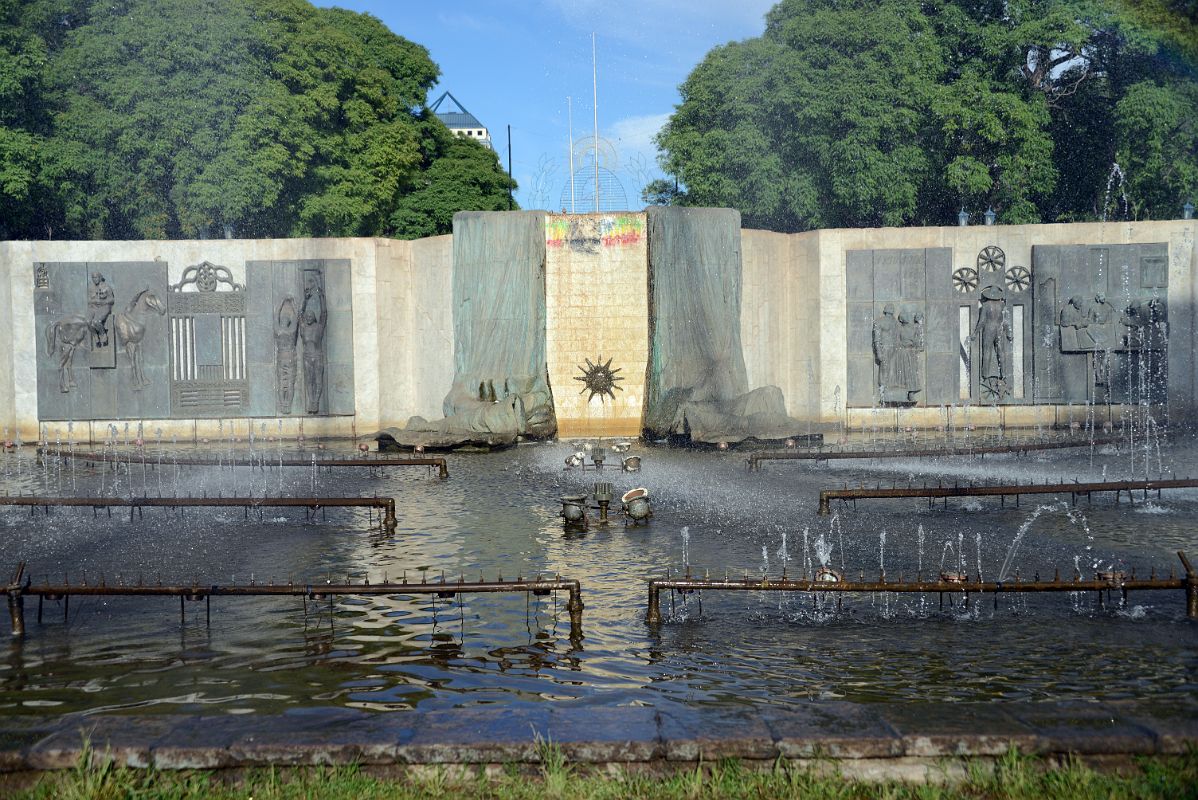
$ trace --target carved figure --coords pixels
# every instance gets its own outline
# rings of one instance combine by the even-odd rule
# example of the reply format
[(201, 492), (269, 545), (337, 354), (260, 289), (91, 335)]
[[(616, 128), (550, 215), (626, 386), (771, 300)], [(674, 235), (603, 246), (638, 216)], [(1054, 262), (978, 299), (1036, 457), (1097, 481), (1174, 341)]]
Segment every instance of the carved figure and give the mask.
[(306, 410), (307, 414), (318, 414), (324, 388), (325, 360), (323, 341), (327, 319), (327, 307), (319, 270), (304, 270), (304, 298), (299, 321), (299, 334), (303, 344), (304, 373)]
[(882, 400), (896, 396), (906, 399), (899, 367), (896, 359), (898, 346), (898, 323), (895, 318), (895, 309), (893, 304), (887, 303), (883, 308), (882, 315), (873, 321), (872, 342), (875, 362), (879, 365), (878, 384)]
[(135, 392), (151, 384), (143, 373), (141, 350), (141, 344), (146, 332), (145, 314), (150, 311), (165, 316), (166, 310), (165, 304), (150, 289), (143, 289), (134, 296), (124, 311), (115, 315), (114, 326), (119, 340), (123, 343), (125, 352), (129, 360), (133, 377), (132, 386)]
[(1127, 330), (1123, 337), (1123, 346), (1130, 350), (1164, 350), (1167, 339), (1164, 308), (1163, 302), (1155, 297), (1146, 301), (1130, 305), (1120, 316), (1120, 322)]
[(66, 393), (76, 387), (72, 371), (72, 361), (75, 351), (80, 345), (84, 345), (86, 349), (90, 349), (90, 342), (93, 329), (89, 319), (79, 315), (71, 315), (50, 323), (46, 329), (46, 355), (53, 357), (57, 352), (59, 359), (59, 392)]
[(906, 393), (902, 400), (915, 401), (914, 395), (924, 390), (919, 365), (919, 355), (924, 348), (922, 315), (916, 313), (909, 317), (907, 311), (899, 312), (897, 333), (898, 345), (896, 357), (901, 384)]
[(1115, 310), (1107, 303), (1104, 293), (1097, 293), (1088, 311), (1089, 325), (1088, 331), (1094, 342), (1093, 367), (1093, 400), (1097, 402), (1109, 402), (1112, 366), (1111, 351), (1115, 348), (1117, 336), (1114, 328)]
[(115, 296), (111, 287), (107, 284), (103, 275), (98, 271), (90, 274), (92, 285), (89, 289), (88, 296), (89, 324), (93, 334), (93, 347), (107, 347), (109, 343), (109, 334), (107, 325), (115, 300)]
[(979, 380), (981, 386), (986, 389), (993, 399), (1001, 399), (1008, 389), (1004, 360), (1004, 342), (1013, 342), (1013, 335), (1005, 314), (1005, 297), (1000, 287), (992, 285), (982, 289), (978, 319), (974, 329), (974, 336), (980, 343)]
[(279, 305), (274, 322), (274, 335), (276, 346), (276, 378), (278, 410), (283, 414), (290, 414), (293, 403), (297, 365), (298, 316), (292, 296), (288, 295)]
[(1089, 310), (1089, 318), (1091, 335), (1100, 350), (1111, 350), (1115, 344), (1112, 327), (1116, 311), (1107, 302), (1104, 294), (1097, 293)]
[(1059, 318), (1060, 332), (1060, 347), (1062, 352), (1089, 352), (1096, 349), (1096, 342), (1089, 329), (1091, 319), (1089, 311), (1085, 308), (1083, 298), (1075, 294), (1069, 300), (1067, 305), (1061, 310)]

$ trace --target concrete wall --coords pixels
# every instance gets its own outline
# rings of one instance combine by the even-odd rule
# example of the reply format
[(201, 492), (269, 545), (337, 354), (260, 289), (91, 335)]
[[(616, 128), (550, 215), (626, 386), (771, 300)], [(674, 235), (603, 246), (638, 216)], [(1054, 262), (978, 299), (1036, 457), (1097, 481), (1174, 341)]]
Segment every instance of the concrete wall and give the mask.
[[(1197, 221), (1178, 221), (883, 229), (840, 229), (787, 234), (747, 230), (742, 233), (743, 264), (741, 334), (750, 386), (777, 385), (783, 390), (790, 415), (814, 423), (847, 423), (850, 427), (1059, 424), (1082, 419), (1085, 408), (1047, 406), (890, 409), (847, 409), (846, 252), (850, 250), (951, 247), (951, 268), (973, 265), (981, 248), (995, 244), (1006, 252), (1007, 264), (1031, 266), (1033, 245), (1168, 243), (1169, 405), (1174, 420), (1194, 421), (1198, 394), (1198, 323), (1198, 277)], [(452, 236), (410, 241), (379, 239), (224, 240), (124, 242), (0, 242), (0, 427), (31, 441), (38, 436), (36, 348), (41, 340), (34, 325), (33, 264), (37, 262), (166, 261), (170, 281), (177, 281), (185, 267), (207, 260), (231, 268), (235, 280), (244, 281), (247, 260), (350, 259), (352, 270), (355, 415), (285, 419), (225, 419), (223, 430), (244, 437), (252, 426), (271, 435), (343, 436), (368, 434), (381, 427), (404, 425), (411, 415), (439, 418), (453, 378), (452, 303)], [(547, 353), (562, 435), (627, 435), (639, 431), (648, 345), (647, 244), (643, 236), (585, 254), (567, 245), (547, 248)], [(579, 394), (578, 365), (601, 355), (623, 370), (617, 401), (600, 402)], [(218, 435), (218, 420), (146, 421), (148, 436), (158, 427), (181, 440)], [(137, 420), (99, 420), (76, 423), (75, 438), (101, 440), (108, 424)]]
[(980, 249), (993, 244), (1005, 250), (1008, 265), (1031, 266), (1034, 245), (1167, 243), (1169, 248), (1169, 411), (1175, 420), (1194, 419), (1198, 379), (1194, 361), (1198, 338), (1194, 312), (1198, 304), (1198, 252), (1195, 247), (1196, 220), (1151, 222), (1087, 223), (1044, 225), (821, 230), (787, 235), (744, 230), (745, 290), (742, 305), (742, 339), (752, 385), (776, 384), (785, 391), (789, 413), (798, 418), (821, 423), (847, 422), (852, 428), (882, 423), (888, 426), (936, 426), (952, 424), (996, 424), (1025, 425), (1065, 423), (1086, 412), (1067, 407), (1038, 406), (956, 409), (860, 409), (846, 410), (847, 348), (846, 251), (867, 249), (952, 248), (951, 269), (974, 265)]
[(818, 232), (791, 235), (751, 230), (742, 230), (742, 287), (741, 336), (750, 388), (774, 384), (783, 390), (789, 415), (801, 419), (817, 418), (820, 403), (821, 343), (825, 335), (821, 327)]
[[(48, 242), (30, 241), (0, 242), (0, 425), (30, 441), (39, 435), (36, 381), (36, 348), (41, 341), (34, 322), (33, 264), (39, 262), (166, 261), (169, 281), (177, 282), (186, 267), (206, 260), (229, 267), (236, 281), (245, 283), (246, 261), (348, 258), (351, 262), (355, 413), (351, 416), (284, 419), (281, 425), (273, 419), (146, 420), (146, 436), (151, 437), (161, 427), (163, 437), (184, 440), (218, 436), (218, 430), (245, 438), (253, 426), (256, 435), (350, 436), (367, 434), (381, 427), (403, 423), (413, 414), (437, 417), (452, 376), (450, 272), (450, 236), (415, 243), (382, 239), (330, 239)], [(101, 440), (109, 424), (138, 423), (138, 419), (81, 421), (74, 426), (77, 439)], [(65, 440), (66, 423), (47, 423), (54, 429), (60, 428)]]

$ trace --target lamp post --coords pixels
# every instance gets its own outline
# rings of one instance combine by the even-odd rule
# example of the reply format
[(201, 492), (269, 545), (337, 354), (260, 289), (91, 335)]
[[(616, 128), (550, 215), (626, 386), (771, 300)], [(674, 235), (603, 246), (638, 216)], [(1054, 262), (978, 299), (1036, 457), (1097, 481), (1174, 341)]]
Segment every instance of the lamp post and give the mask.
[(959, 226), (963, 227), (968, 225), (970, 214), (962, 207), (957, 216)]
[(997, 216), (995, 211), (991, 208), (986, 209), (988, 210), (984, 214), (985, 225), (990, 226), (994, 225)]
[(1182, 210), (1183, 212), (1183, 219), (1188, 220), (1194, 219), (1193, 218), (1195, 207), (1192, 203), (1187, 201), (1183, 206)]

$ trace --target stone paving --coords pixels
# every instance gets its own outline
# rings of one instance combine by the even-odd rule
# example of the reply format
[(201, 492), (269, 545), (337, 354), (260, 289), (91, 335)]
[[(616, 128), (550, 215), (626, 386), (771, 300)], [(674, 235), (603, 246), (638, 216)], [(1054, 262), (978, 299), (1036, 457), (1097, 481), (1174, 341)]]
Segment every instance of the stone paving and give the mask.
[(1055, 756), (1068, 753), (1095, 758), (1182, 753), (1198, 745), (1198, 699), (1178, 702), (890, 704), (859, 704), (835, 701), (776, 707), (664, 708), (542, 705), (380, 713), (343, 709), (302, 709), (279, 715), (67, 715), (60, 717), (0, 716), (0, 772), (63, 769), (76, 764), (85, 734), (94, 749), (127, 766), (177, 769), (329, 764), (402, 765), (432, 764), (477, 765), (537, 762), (542, 742), (551, 741), (575, 762), (595, 764), (678, 764), (732, 757), (764, 763), (779, 759), (837, 759), (841, 765), (925, 765), (961, 757), (992, 757), (1014, 747), (1029, 755)]

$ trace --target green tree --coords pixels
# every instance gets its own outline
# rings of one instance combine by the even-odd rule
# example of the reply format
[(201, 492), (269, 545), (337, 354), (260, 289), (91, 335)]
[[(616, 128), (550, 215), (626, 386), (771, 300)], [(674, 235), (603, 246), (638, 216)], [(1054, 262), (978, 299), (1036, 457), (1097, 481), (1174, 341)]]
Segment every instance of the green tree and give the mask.
[(1124, 167), (1133, 213), (1147, 217), (1176, 215), (1185, 194), (1194, 192), (1198, 153), (1193, 144), (1194, 55), (1198, 47), (1198, 26), (1185, 0), (881, 0), (784, 0), (770, 11), (763, 36), (713, 49), (680, 88), (682, 101), (658, 138), (663, 169), (686, 187), (669, 201), (697, 205), (731, 205), (740, 209), (747, 225), (783, 230), (868, 225), (945, 224), (961, 206), (978, 211), (992, 206), (1005, 223), (1100, 217), (1107, 180), (1117, 159)]
[[(41, 190), (45, 232), (36, 230), (32, 213), (18, 220), (16, 233), (91, 238), (195, 237), (229, 232), (241, 236), (289, 236), (418, 235), (429, 226), (405, 227), (407, 217), (396, 214), (410, 192), (425, 191), (450, 133), (424, 110), (424, 98), (439, 74), (426, 49), (395, 34), (371, 16), (338, 9), (317, 9), (304, 0), (0, 0), (0, 101), (19, 91), (38, 112), (36, 123), (0, 115), (0, 200), (30, 209), (33, 189)], [(506, 202), (506, 179), (490, 151), (492, 176), (475, 176), (476, 192), (437, 206), (434, 227), (447, 227), (454, 211)], [(6, 80), (22, 52), (30, 65), (25, 81)]]
[(44, 141), (45, 121), (38, 104), (42, 73), (47, 59), (46, 45), (40, 38), (29, 31), (21, 21), (22, 4), (16, 0), (0, 0), (0, 238), (6, 238), (39, 223), (34, 201), (39, 200), (37, 183), (39, 154)]
[(429, 135), (424, 138), (423, 167), (409, 189), (401, 197), (391, 218), (391, 227), (414, 238), (452, 233), (452, 216), (455, 211), (464, 209), (497, 211), (509, 209), (509, 189), (514, 191), (516, 184), (503, 172), (495, 152), (477, 141), (451, 134), (442, 125), (428, 126)]

